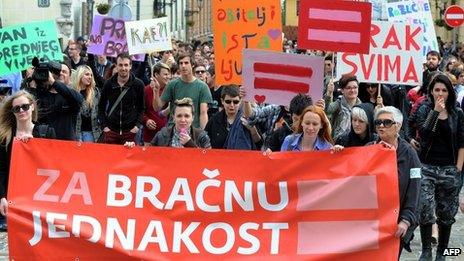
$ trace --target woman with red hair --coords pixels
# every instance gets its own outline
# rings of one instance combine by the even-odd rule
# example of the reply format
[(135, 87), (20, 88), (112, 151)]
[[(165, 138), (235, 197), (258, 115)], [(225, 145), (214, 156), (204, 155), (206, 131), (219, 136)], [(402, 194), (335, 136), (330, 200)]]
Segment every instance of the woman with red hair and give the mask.
[(306, 151), (329, 150), (333, 148), (333, 141), (331, 135), (331, 125), (323, 109), (317, 106), (309, 106), (304, 110), (299, 119), (295, 124), (295, 133), (287, 136), (284, 141), (281, 147), (281, 151)]

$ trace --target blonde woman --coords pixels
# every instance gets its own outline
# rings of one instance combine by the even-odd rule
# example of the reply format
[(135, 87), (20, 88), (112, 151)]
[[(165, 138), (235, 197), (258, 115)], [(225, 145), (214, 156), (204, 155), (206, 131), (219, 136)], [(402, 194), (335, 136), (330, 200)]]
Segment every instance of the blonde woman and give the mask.
[(19, 139), (26, 142), (32, 137), (47, 138), (55, 138), (55, 130), (47, 125), (36, 125), (38, 114), (37, 104), (33, 96), (29, 93), (25, 91), (19, 91), (6, 98), (0, 107), (0, 213), (6, 217), (7, 211), (7, 191), (12, 144), (13, 139)]
[(98, 104), (100, 96), (99, 88), (97, 88), (92, 70), (89, 66), (83, 65), (85, 66), (79, 66), (76, 71), (76, 78), (73, 87), (79, 92), (80, 92), (84, 99), (81, 109), (77, 117), (76, 132), (77, 130), (77, 137), (79, 141), (88, 142), (96, 142), (101, 134), (101, 129), (98, 123), (97, 117), (98, 113)]

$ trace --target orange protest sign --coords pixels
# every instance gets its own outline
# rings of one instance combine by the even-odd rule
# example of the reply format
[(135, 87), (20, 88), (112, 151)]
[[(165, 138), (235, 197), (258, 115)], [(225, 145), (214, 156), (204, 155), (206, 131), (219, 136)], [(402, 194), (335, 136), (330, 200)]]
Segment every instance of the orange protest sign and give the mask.
[(8, 216), (10, 257), (15, 260), (49, 260), (66, 259), (93, 260), (110, 259), (121, 260), (131, 258), (141, 260), (215, 259), (252, 257), (299, 260), (396, 260), (400, 242), (393, 236), (396, 231), (399, 203), (395, 152), (378, 146), (349, 149), (335, 155), (328, 152), (292, 153), (276, 153), (268, 157), (256, 152), (159, 148), (138, 148), (129, 149), (119, 146), (33, 139), (28, 144), (14, 141), (9, 192), (10, 207)]
[(242, 0), (214, 0), (212, 5), (213, 9), (213, 26), (214, 34), (216, 83), (217, 85), (228, 84), (241, 84), (242, 64), (242, 49), (256, 49), (282, 51), (282, 27), (280, 1), (276, 0), (248, 1)]

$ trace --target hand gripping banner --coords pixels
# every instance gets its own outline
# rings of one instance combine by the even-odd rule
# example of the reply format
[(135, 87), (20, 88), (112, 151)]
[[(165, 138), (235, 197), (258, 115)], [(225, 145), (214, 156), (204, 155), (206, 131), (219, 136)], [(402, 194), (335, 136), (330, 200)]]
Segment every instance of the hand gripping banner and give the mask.
[(336, 154), (328, 152), (275, 153), (267, 157), (258, 152), (140, 147), (129, 149), (120, 146), (34, 139), (26, 143), (14, 141), (8, 201), (10, 201), (8, 217), (10, 256), (13, 260), (108, 260), (167, 260), (264, 258), (278, 260), (397, 260), (399, 241), (393, 236), (397, 227), (399, 201), (395, 151), (376, 146), (348, 149)]

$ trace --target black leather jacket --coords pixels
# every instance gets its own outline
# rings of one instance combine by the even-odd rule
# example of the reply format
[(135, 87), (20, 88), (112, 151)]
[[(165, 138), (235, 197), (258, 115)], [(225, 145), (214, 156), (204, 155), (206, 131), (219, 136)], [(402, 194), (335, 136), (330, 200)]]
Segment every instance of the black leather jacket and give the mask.
[[(426, 100), (419, 108), (417, 112), (417, 125), (419, 133), (421, 149), (420, 156), (421, 161), (427, 160), (428, 154), (433, 143), (434, 137), (438, 136), (437, 127), (439, 112), (435, 111), (433, 108), (432, 102)], [(458, 151), (460, 148), (464, 148), (464, 114), (462, 109), (456, 106), (449, 112), (448, 119), (448, 123), (451, 129), (452, 134), (450, 138), (452, 143), (453, 149), (452, 153), (453, 153), (454, 162), (457, 163)]]

